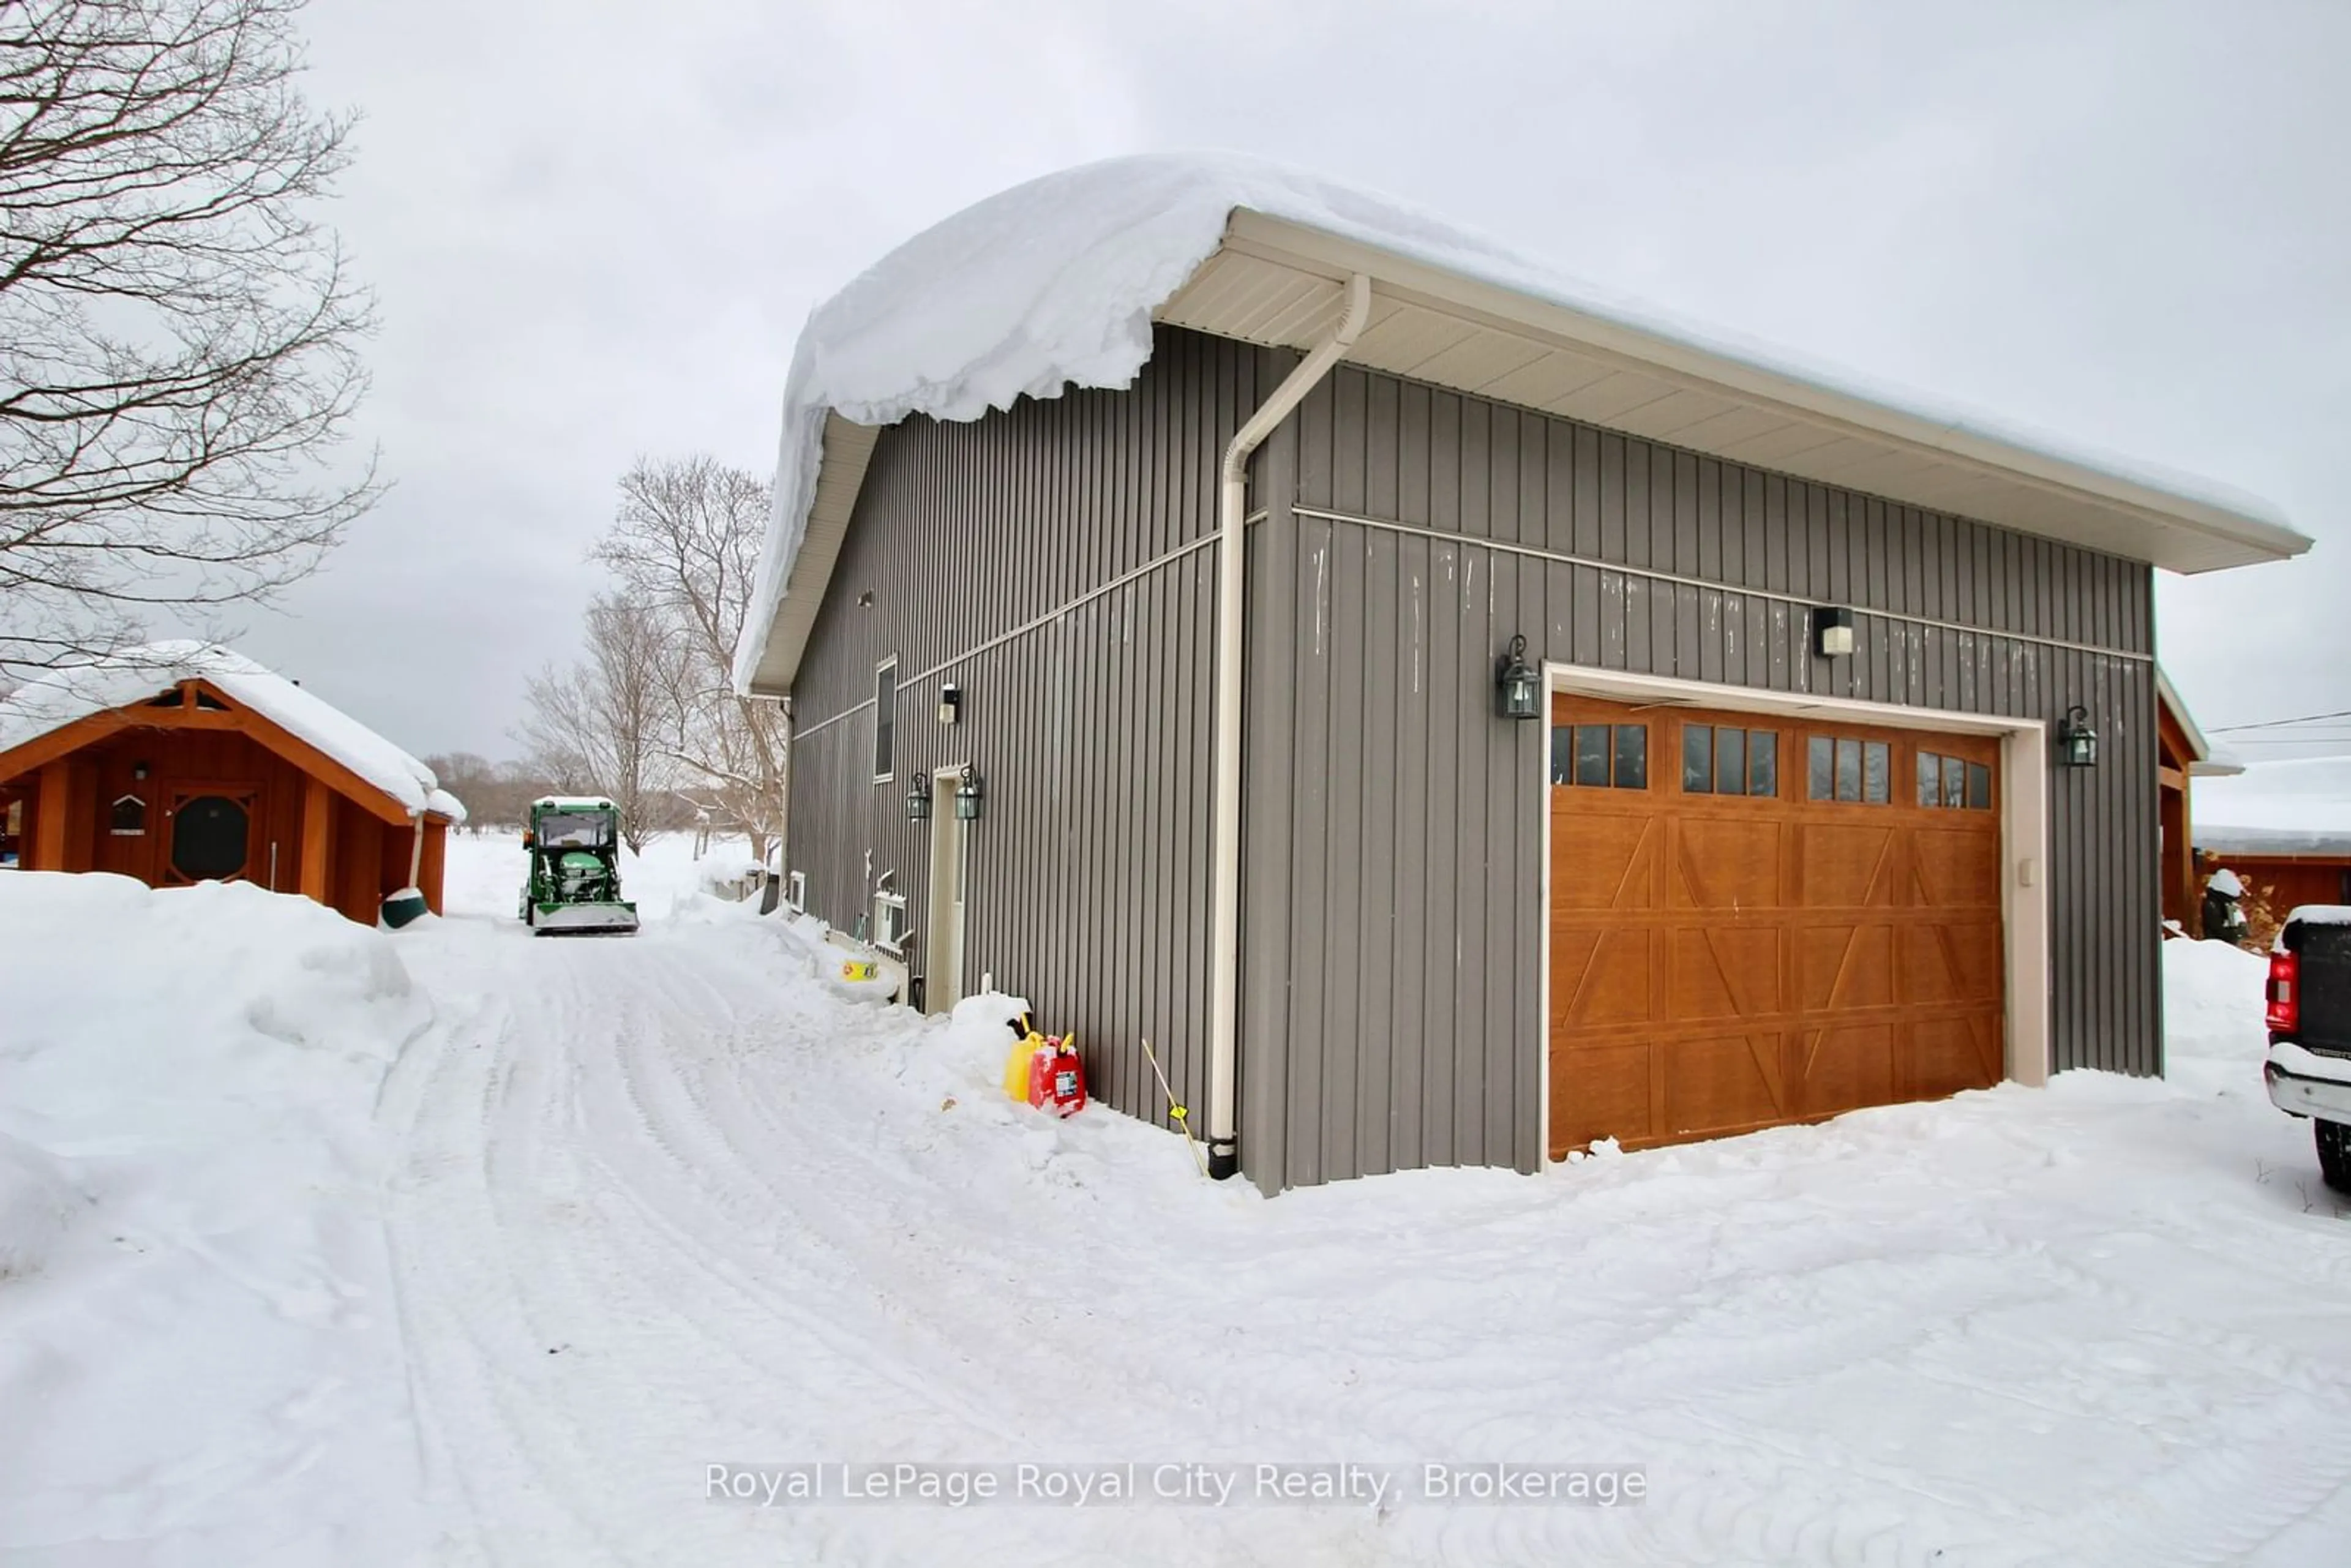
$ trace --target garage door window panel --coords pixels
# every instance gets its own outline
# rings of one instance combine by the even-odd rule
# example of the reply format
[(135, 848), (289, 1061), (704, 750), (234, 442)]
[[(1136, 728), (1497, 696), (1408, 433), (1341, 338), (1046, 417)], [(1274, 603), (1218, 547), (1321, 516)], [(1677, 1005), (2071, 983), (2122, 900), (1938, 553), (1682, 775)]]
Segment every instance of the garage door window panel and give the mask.
[(1925, 750), (1918, 752), (1917, 799), (1921, 808), (1984, 810), (1991, 810), (1991, 773), (1989, 764)]
[(1614, 767), (1612, 783), (1615, 788), (1640, 789), (1646, 788), (1647, 731), (1646, 725), (1620, 725), (1614, 727)]
[(1847, 736), (1813, 736), (1808, 737), (1808, 798), (1814, 801), (1888, 805), (1892, 797), (1892, 748), (1888, 742)]
[(1552, 729), (1551, 782), (1555, 786), (1646, 789), (1647, 729), (1643, 725), (1558, 724)]
[(1683, 788), (1686, 793), (1709, 793), (1713, 791), (1714, 768), (1713, 727), (1700, 724), (1685, 724), (1683, 727), (1684, 753)]
[(1683, 793), (1762, 797), (1777, 796), (1777, 731), (1683, 722)]

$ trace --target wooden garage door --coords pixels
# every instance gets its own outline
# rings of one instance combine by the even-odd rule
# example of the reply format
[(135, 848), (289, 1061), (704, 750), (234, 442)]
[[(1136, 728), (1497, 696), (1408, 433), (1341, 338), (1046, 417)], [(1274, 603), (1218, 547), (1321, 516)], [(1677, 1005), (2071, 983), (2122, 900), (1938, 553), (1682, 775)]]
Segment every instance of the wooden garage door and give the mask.
[(1605, 1136), (1631, 1149), (1825, 1117), (1866, 1105), (1935, 1097), (1998, 1082), (2004, 1059), (1998, 743), (1997, 739), (1555, 696), (1552, 737), (1551, 1151), (1554, 1158)]

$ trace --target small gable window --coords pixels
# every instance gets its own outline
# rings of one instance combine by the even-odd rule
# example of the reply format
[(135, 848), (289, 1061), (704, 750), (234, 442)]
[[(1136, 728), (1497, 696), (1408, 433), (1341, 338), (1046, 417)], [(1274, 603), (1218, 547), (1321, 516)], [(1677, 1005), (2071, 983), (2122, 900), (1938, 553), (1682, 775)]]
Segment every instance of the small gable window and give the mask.
[(110, 832), (112, 836), (143, 836), (147, 830), (147, 806), (143, 800), (135, 795), (127, 794), (114, 800), (110, 809)]

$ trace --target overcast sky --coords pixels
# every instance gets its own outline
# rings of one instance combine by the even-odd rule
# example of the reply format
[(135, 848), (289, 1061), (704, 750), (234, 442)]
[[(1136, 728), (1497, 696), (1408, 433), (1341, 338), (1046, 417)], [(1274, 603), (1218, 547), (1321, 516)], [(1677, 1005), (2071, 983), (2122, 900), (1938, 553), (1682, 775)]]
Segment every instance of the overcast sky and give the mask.
[(1231, 147), (1400, 196), (1662, 309), (2085, 445), (2211, 477), (2272, 500), (2320, 545), (2299, 562), (2160, 583), (2162, 657), (2205, 726), (2351, 706), (2351, 573), (2335, 544), (2351, 459), (2351, 4), (1640, 4), (889, 5), (882, 1), (313, 0), (311, 93), (365, 116), (333, 219), (382, 307), (363, 430), (396, 487), (282, 613), (252, 616), (242, 644), (414, 749), (509, 754), (524, 676), (570, 652), (596, 572), (582, 560), (632, 456), (704, 452), (763, 473), (773, 466), (783, 374), (807, 311), (894, 244), (975, 199), (1052, 169), (1129, 152)]

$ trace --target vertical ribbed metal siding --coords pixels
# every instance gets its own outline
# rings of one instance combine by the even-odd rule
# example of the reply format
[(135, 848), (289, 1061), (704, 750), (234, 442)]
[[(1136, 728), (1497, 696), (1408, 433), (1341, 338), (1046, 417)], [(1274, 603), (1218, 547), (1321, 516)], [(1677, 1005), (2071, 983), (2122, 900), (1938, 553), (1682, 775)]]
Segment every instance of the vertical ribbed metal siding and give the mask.
[[(1224, 444), (1260, 394), (1258, 350), (1166, 329), (1136, 385), (1125, 392), (1078, 392), (956, 424), (914, 418), (883, 433), (797, 681), (789, 866), (808, 873), (811, 910), (844, 931), (867, 911), (866, 853), (875, 873), (896, 872), (917, 939), (926, 928), (930, 831), (904, 820), (911, 779), (969, 759), (987, 779), (986, 816), (970, 826), (965, 985), (976, 990), (984, 975), (1031, 998), (1047, 1028), (1078, 1031), (1096, 1094), (1119, 1110), (1165, 1123), (1165, 1103), (1140, 1051), (1147, 1037), (1186, 1103), (1205, 1104), (1210, 678), (1214, 643), (1214, 544), (1162, 559), (1214, 534), (1215, 469)], [(872, 781), (873, 664), (893, 653), (899, 660), (895, 776), (883, 786)], [(951, 678), (965, 690), (965, 721), (950, 728), (934, 719), (939, 685)]]
[[(1252, 873), (1286, 849), (1287, 886), (1251, 885), (1245, 1001), (1244, 1165), (1269, 1189), (1424, 1164), (1537, 1165), (1541, 1142), (1539, 726), (1491, 717), (1493, 658), (1519, 631), (1534, 656), (1599, 667), (2051, 722), (2079, 702), (2102, 735), (2102, 766), (2050, 774), (2053, 1065), (2160, 1071), (2154, 686), (2152, 653), (2152, 570), (2144, 566), (1345, 367), (1299, 411), (1259, 474), (1274, 531), (1255, 542), (1249, 797)], [(1811, 657), (1804, 605), (1507, 553), (1499, 542), (1857, 607), (1863, 651), (1835, 664)], [(1287, 513), (1296, 505), (1432, 530), (1437, 538)], [(1991, 634), (2002, 632), (2112, 650), (2094, 653)], [(1885, 619), (1871, 610), (1952, 623), (1968, 631)]]

